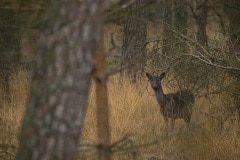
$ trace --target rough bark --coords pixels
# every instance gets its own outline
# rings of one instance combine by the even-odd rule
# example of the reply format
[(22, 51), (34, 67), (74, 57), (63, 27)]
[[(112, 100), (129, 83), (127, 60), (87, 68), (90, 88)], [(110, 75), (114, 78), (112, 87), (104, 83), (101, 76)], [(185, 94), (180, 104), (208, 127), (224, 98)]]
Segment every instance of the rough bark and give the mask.
[[(222, 3), (224, 6), (224, 11), (228, 18), (229, 22), (229, 31), (228, 29), (229, 37), (228, 41), (229, 51), (229, 63), (234, 66), (240, 68), (240, 26), (240, 11), (239, 13), (240, 5), (240, 1), (238, 0), (230, 0), (228, 1), (222, 1)], [(234, 98), (237, 111), (240, 116), (240, 95), (239, 97), (240, 89), (240, 75), (238, 74), (232, 74), (232, 76), (236, 78), (236, 82), (237, 82), (234, 87), (234, 91), (231, 91), (231, 98)]]
[[(187, 31), (188, 25), (187, 27), (188, 17), (187, 8), (186, 3), (187, 5), (187, 0), (175, 0), (174, 3), (174, 26), (175, 30), (179, 32), (180, 34), (187, 35)], [(179, 39), (175, 39), (176, 44), (177, 48), (177, 50), (180, 54), (185, 53), (185, 55), (187, 51), (187, 47), (185, 43), (180, 41)]]
[[(45, 9), (49, 0), (43, 0), (40, 2), (34, 2), (31, 0), (19, 1), (21, 0), (0, 0), (0, 15), (1, 13), (0, 22), (0, 51), (1, 49), (0, 56), (0, 82), (1, 88), (5, 96), (4, 96), (7, 100), (11, 100), (10, 86), (9, 81), (11, 81), (11, 77), (20, 69), (25, 68), (30, 68), (31, 64), (26, 62), (25, 60), (24, 53), (26, 56), (26, 50), (22, 49), (26, 47), (26, 43), (22, 43), (29, 37), (29, 31), (35, 31), (39, 29), (39, 25), (42, 20), (41, 16)], [(31, 44), (31, 47), (35, 49), (32, 44), (35, 44), (35, 40), (39, 37), (35, 36), (28, 45)], [(31, 55), (35, 54), (35, 50), (31, 52)]]
[(127, 72), (133, 82), (135, 82), (138, 74), (143, 72), (145, 66), (146, 58), (146, 47), (145, 49), (147, 34), (146, 14), (145, 3), (146, 5), (146, 0), (136, 0), (134, 3), (129, 6), (128, 10), (129, 14), (125, 21), (124, 27), (123, 44), (122, 48), (121, 65), (122, 67), (127, 66)]
[(163, 60), (164, 64), (168, 66), (171, 61), (171, 60), (180, 55), (187, 52), (187, 47), (185, 43), (176, 38), (172, 32), (173, 29), (179, 33), (185, 35), (187, 34), (187, 23), (188, 17), (186, 5), (186, 0), (177, 0), (171, 1), (165, 0), (164, 3), (165, 12), (164, 13), (164, 19), (163, 40), (163, 48), (162, 46)]
[(20, 137), (20, 145), (17, 157), (18, 160), (73, 160), (77, 158), (80, 134), (83, 126), (83, 121), (85, 116), (89, 89), (93, 67), (95, 54), (103, 22), (102, 8), (104, 0), (86, 0), (82, 1), (68, 0), (60, 0), (58, 1), (52, 1), (48, 11), (47, 15), (40, 38), (37, 61), (34, 67), (31, 86), (30, 97), (27, 106)]
[(173, 13), (172, 11), (173, 5), (172, 1), (166, 0), (164, 0), (164, 9), (165, 7), (164, 14), (164, 22), (163, 31), (163, 35), (162, 40), (163, 38), (162, 55), (162, 62), (164, 65), (168, 65), (169, 59), (167, 57), (171, 55), (173, 55), (174, 51), (172, 47), (172, 45), (174, 42), (174, 38), (172, 34), (171, 35), (171, 30), (173, 26)]
[(202, 45), (202, 46), (207, 47), (208, 43), (207, 32), (206, 33), (207, 20), (209, 8), (208, 7), (208, 0), (201, 0), (201, 1), (197, 3), (195, 8), (192, 8), (193, 15), (196, 21), (197, 25), (197, 42)]
[(0, 9), (0, 15), (1, 13), (0, 22), (0, 51), (1, 49), (0, 56), (0, 82), (2, 87), (3, 93), (7, 96), (5, 97), (9, 98), (10, 90), (9, 83), (10, 79), (10, 75), (15, 71), (19, 62), (20, 56), (20, 42), (21, 36), (20, 31), (20, 27), (18, 23), (18, 19), (17, 16), (18, 12), (10, 8), (10, 9), (6, 10), (4, 9)]
[(230, 0), (228, 1), (224, 1), (222, 2), (224, 6), (224, 10), (229, 20), (229, 31), (228, 29), (229, 35), (230, 35), (228, 45), (229, 43), (230, 50), (231, 52), (240, 53), (240, 26), (240, 11), (239, 13), (240, 5), (240, 1), (238, 0)]

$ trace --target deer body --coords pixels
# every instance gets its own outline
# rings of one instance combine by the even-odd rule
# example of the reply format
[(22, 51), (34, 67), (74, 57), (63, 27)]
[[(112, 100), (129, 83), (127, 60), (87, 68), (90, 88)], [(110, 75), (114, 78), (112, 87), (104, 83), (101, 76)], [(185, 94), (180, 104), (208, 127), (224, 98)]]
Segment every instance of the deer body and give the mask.
[(165, 76), (165, 72), (158, 76), (152, 76), (151, 74), (147, 73), (146, 74), (151, 83), (152, 88), (155, 92), (155, 94), (157, 101), (160, 106), (160, 110), (164, 118), (166, 125), (168, 125), (168, 120), (170, 117), (172, 126), (172, 129), (174, 124), (175, 119), (181, 118), (184, 119), (188, 125), (191, 119), (192, 110), (194, 102), (194, 97), (191, 91), (186, 89), (182, 90), (180, 90), (174, 93), (164, 94), (161, 83), (161, 81), (164, 77)]

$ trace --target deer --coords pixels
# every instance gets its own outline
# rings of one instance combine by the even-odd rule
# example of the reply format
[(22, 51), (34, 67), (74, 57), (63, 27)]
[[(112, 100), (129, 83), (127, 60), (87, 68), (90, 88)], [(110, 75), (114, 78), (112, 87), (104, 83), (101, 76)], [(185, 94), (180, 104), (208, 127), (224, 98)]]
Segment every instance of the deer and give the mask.
[(164, 71), (160, 76), (156, 75), (151, 75), (150, 73), (146, 73), (146, 75), (149, 80), (151, 84), (152, 89), (154, 90), (157, 101), (160, 107), (160, 111), (164, 118), (165, 124), (168, 129), (168, 120), (170, 117), (171, 121), (171, 130), (173, 130), (174, 126), (174, 121), (177, 119), (183, 119), (186, 123), (188, 128), (190, 122), (194, 103), (195, 99), (193, 94), (190, 90), (186, 89), (180, 90), (176, 92), (172, 93), (165, 94), (163, 91), (161, 83), (166, 74)]

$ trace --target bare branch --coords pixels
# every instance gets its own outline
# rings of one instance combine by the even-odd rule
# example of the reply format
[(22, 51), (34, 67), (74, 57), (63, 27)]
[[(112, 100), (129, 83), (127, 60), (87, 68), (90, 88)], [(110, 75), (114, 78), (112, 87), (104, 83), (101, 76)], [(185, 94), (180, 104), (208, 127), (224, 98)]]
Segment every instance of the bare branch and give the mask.
[(207, 55), (211, 55), (211, 51), (210, 51), (206, 48), (197, 42), (186, 36), (182, 34), (177, 32), (177, 31), (173, 29), (171, 30), (178, 39), (186, 43), (187, 43), (187, 42), (192, 44), (198, 48), (202, 49), (201, 50), (201, 52), (196, 52), (200, 55), (192, 54), (182, 54), (186, 56), (191, 56), (211, 66), (222, 69), (229, 71), (240, 72), (240, 68), (236, 67), (229, 66), (225, 66), (221, 64), (214, 63), (211, 59), (204, 55), (202, 54), (205, 53)]

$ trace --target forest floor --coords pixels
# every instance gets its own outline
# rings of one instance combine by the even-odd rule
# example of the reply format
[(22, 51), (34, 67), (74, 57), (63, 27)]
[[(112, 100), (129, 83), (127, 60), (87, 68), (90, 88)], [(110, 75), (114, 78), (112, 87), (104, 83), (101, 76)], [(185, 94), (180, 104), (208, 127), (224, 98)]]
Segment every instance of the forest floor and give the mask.
[[(173, 131), (166, 130), (163, 118), (153, 92), (146, 78), (142, 78), (140, 82), (134, 85), (126, 79), (119, 81), (119, 76), (117, 75), (109, 79), (108, 84), (108, 95), (110, 111), (110, 115), (111, 137), (112, 143), (118, 142), (118, 145), (112, 147), (113, 159), (134, 159), (145, 160), (149, 159), (164, 160), (218, 160), (232, 160), (239, 159), (240, 155), (240, 137), (238, 120), (238, 116), (233, 116), (228, 119), (224, 119), (218, 111), (220, 105), (213, 105), (218, 107), (218, 109), (212, 108), (212, 103), (203, 98), (196, 98), (191, 124), (188, 128), (183, 120), (177, 120)], [(12, 78), (11, 85), (11, 91), (10, 102), (6, 102), (1, 96), (0, 127), (0, 159), (13, 159), (18, 145), (18, 134), (21, 127), (21, 121), (24, 114), (24, 110), (28, 97), (30, 84), (29, 75), (26, 71), (22, 71)], [(96, 114), (94, 83), (89, 96), (89, 104), (82, 136), (79, 159), (96, 159), (96, 147), (97, 142), (96, 125)], [(216, 96), (213, 102), (218, 103), (219, 99)], [(172, 89), (165, 88), (164, 90), (167, 92)]]

